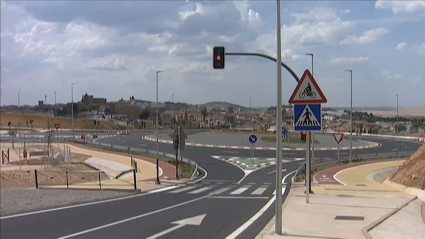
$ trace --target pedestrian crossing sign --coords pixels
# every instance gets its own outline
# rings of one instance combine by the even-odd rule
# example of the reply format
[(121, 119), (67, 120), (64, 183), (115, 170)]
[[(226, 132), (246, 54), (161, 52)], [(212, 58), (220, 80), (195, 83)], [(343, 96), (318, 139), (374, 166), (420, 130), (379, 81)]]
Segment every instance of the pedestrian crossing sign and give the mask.
[(297, 104), (295, 105), (294, 106), (294, 125), (295, 131), (321, 131), (321, 126), (322, 122), (321, 118), (321, 104)]

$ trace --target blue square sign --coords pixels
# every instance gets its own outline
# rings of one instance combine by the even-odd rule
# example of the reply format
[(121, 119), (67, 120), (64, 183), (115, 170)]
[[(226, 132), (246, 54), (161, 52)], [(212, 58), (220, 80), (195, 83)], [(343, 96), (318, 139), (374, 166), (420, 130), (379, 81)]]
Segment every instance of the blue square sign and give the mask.
[(322, 123), (321, 110), (321, 104), (298, 104), (294, 105), (294, 122), (295, 131), (321, 131), (322, 127), (321, 128)]

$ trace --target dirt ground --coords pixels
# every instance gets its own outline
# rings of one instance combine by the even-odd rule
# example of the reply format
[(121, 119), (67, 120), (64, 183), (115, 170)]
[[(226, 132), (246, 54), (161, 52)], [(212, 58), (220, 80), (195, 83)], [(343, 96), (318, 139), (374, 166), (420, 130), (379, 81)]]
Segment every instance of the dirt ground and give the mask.
[[(47, 128), (48, 122), (51, 124), (51, 128), (54, 129), (54, 124), (59, 123), (61, 129), (68, 129), (72, 128), (72, 118), (55, 117), (51, 117), (32, 114), (5, 113), (0, 113), (1, 122), (1, 126), (6, 127), (9, 121), (12, 123), (12, 126), (16, 126), (19, 122), (21, 127), (27, 127), (26, 122), (28, 121), (28, 127), (31, 127), (29, 121), (33, 120), (32, 126), (35, 128)], [(93, 120), (89, 119), (74, 119), (74, 125), (75, 129), (93, 129), (96, 127), (96, 129), (117, 129), (120, 127), (108, 121), (100, 121), (98, 126), (94, 126)]]
[[(406, 108), (403, 107), (399, 107), (399, 116), (407, 116), (405, 117), (420, 116), (425, 117), (425, 107), (414, 107), (410, 108), (406, 107)], [(395, 110), (387, 110), (389, 111), (383, 110), (371, 110), (373, 111), (368, 111), (368, 113), (373, 113), (373, 115), (385, 117), (394, 117), (397, 115), (397, 111)]]
[[(38, 172), (38, 181), (40, 185), (66, 184), (67, 175), (69, 184), (77, 183), (98, 182), (99, 178), (99, 173), (93, 171), (97, 171), (97, 170), (82, 163), (87, 159), (91, 157), (91, 156), (76, 153), (71, 153), (71, 164), (67, 164), (63, 163), (58, 165), (40, 165), (41, 161), (40, 157), (34, 157), (29, 160), (23, 160), (22, 155), (20, 162), (16, 159), (1, 167), (0, 178), (0, 191), (30, 188), (35, 188), (35, 175), (34, 171), (36, 168)], [(31, 145), (30, 148), (46, 149), (44, 146)], [(101, 173), (101, 180), (106, 180), (110, 178), (105, 174)], [(90, 172), (75, 172), (77, 171), (92, 171)], [(11, 154), (16, 150), (10, 150)], [(28, 161), (30, 165), (26, 164)], [(70, 171), (67, 173), (64, 171)]]
[(391, 180), (397, 183), (402, 184), (409, 187), (415, 187), (420, 189), (425, 190), (425, 146), (422, 146), (417, 152), (408, 159), (403, 164), (396, 173), (392, 176)]

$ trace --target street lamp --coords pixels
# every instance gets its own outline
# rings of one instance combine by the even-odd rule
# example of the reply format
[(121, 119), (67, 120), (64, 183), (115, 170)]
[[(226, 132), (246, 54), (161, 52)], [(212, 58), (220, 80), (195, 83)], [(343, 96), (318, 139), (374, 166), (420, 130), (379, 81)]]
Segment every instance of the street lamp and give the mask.
[(173, 96), (174, 98), (174, 94), (172, 94), (172, 103), (174, 103)]
[(251, 97), (249, 97), (250, 103), (250, 110), (252, 110), (251, 101)]
[[(311, 131), (311, 158), (307, 160), (311, 160), (310, 161), (309, 167), (310, 165), (309, 171), (311, 174), (312, 162), (314, 162), (314, 141), (315, 139), (314, 134), (314, 130), (312, 133)], [(305, 55), (310, 56), (311, 56), (311, 73), (313, 77), (314, 75), (314, 54), (312, 53), (305, 53)], [(309, 177), (309, 188), (309, 192), (311, 192), (311, 177)], [(310, 141), (310, 137), (306, 137), (309, 139)], [(309, 150), (310, 150), (310, 149), (306, 149)], [(309, 131), (308, 133), (310, 133)]]
[(18, 89), (18, 112), (20, 112), (20, 93), (21, 89)]
[(74, 111), (73, 104), (73, 85), (77, 83), (74, 82), (72, 83), (71, 84), (71, 94), (72, 102), (71, 107), (72, 123), (72, 128), (73, 138), (75, 137), (74, 134), (74, 122), (73, 124), (74, 120), (73, 111)]
[(276, 142), (276, 188), (275, 217), (275, 233), (282, 236), (282, 180), (283, 176), (282, 167), (282, 80), (281, 63), (282, 63), (281, 54), (281, 0), (277, 0), (277, 21), (276, 30), (277, 36), (276, 40), (277, 48), (277, 60), (276, 58), (277, 66), (277, 108), (276, 119), (277, 123)]
[(397, 119), (396, 128), (396, 134), (398, 134), (398, 126), (399, 120), (398, 105), (398, 94), (396, 94), (397, 100), (397, 117), (396, 121)]
[[(18, 113), (20, 113), (20, 93), (21, 89), (18, 89)], [(18, 121), (19, 128), (18, 129), (19, 139), (20, 137), (20, 125)]]
[(57, 109), (56, 105), (57, 107), (56, 100), (56, 91), (54, 91), (55, 97), (55, 103), (54, 107), (55, 111), (54, 116), (57, 116)]
[(352, 81), (353, 83), (352, 76), (352, 70), (345, 70), (346, 72), (350, 72), (351, 91), (350, 96), (351, 94), (350, 101), (350, 133), (350, 143), (349, 160), (351, 164), (352, 156), (352, 124), (352, 116), (353, 112), (352, 105), (352, 96), (353, 98), (352, 89)]
[(158, 103), (158, 74), (164, 71), (156, 71), (156, 147), (157, 151), (156, 166), (157, 176), (156, 180), (156, 184), (160, 184), (159, 177), (159, 144), (158, 139), (159, 135), (158, 130), (159, 124), (159, 120)]

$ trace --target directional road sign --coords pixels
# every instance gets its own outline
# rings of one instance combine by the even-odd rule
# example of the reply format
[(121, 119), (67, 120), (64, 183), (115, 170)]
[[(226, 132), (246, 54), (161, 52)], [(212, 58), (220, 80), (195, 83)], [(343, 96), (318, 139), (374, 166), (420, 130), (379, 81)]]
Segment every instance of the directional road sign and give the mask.
[(257, 142), (257, 136), (255, 135), (250, 135), (249, 138), (249, 142), (254, 144), (255, 143)]
[(294, 104), (318, 103), (325, 103), (328, 101), (327, 100), (320, 88), (313, 77), (309, 71), (310, 70), (306, 70), (303, 75), (289, 100), (289, 103)]
[(322, 125), (321, 116), (321, 105), (319, 104), (306, 104), (300, 105), (296, 104), (295, 106), (294, 104), (294, 113), (295, 131), (321, 131), (321, 123)]
[(284, 130), (283, 128), (282, 133), (283, 138), (289, 138), (289, 135), (287, 130), (285, 128)]

